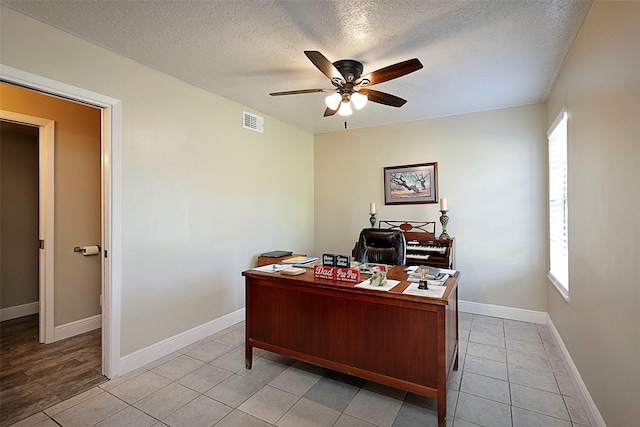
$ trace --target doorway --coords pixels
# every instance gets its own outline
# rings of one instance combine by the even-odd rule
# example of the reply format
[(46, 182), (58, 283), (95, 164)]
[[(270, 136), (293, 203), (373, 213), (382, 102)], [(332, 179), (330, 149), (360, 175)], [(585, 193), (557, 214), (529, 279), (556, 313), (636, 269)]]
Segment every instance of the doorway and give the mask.
[(39, 259), (38, 255), (39, 239), (39, 128), (5, 121), (0, 119), (0, 277), (0, 322), (39, 312)]
[[(50, 258), (54, 263), (42, 262), (40, 272), (43, 286), (40, 287), (41, 341), (48, 344), (101, 327), (101, 315), (100, 298), (102, 286), (102, 265), (100, 252), (89, 257), (73, 249), (88, 246), (100, 248), (102, 231), (101, 216), (101, 113), (100, 109), (3, 83), (0, 87), (3, 119), (42, 129), (55, 126), (54, 136), (42, 135), (39, 152), (40, 162), (40, 258), (44, 261)], [(17, 183), (9, 181), (9, 187), (14, 187)], [(16, 217), (20, 212), (12, 212)]]
[(15, 85), (100, 108), (101, 117), (101, 162), (102, 210), (102, 260), (103, 266), (102, 291), (102, 372), (108, 379), (120, 375), (120, 333), (121, 257), (121, 180), (120, 176), (121, 166), (121, 105), (119, 100), (6, 66), (0, 65), (0, 80)]
[[(53, 293), (46, 289), (47, 278), (53, 278), (52, 263), (44, 262), (48, 256), (65, 249), (54, 250), (53, 234), (46, 228), (53, 213), (53, 186), (48, 185), (48, 170), (53, 171), (53, 131), (49, 136), (45, 129), (54, 125), (51, 120), (2, 111), (0, 115), (0, 216), (0, 259), (1, 263), (0, 288), (2, 293), (0, 335), (2, 345), (0, 350), (2, 386), (2, 408), (0, 412), (0, 425), (10, 424), (54, 404), (65, 400), (107, 380), (102, 374), (101, 324), (91, 325), (90, 331), (48, 325), (46, 320), (53, 318)], [(88, 153), (94, 153), (96, 178), (92, 191), (100, 192), (99, 167), (99, 150), (89, 148)], [(77, 147), (70, 153), (61, 140), (61, 162), (64, 166), (65, 157), (82, 155), (83, 150)], [(101, 286), (100, 259), (96, 256), (97, 266), (93, 286), (99, 294)], [(100, 217), (98, 208), (97, 217), (90, 222), (95, 229), (93, 233), (100, 238)], [(98, 147), (100, 130), (99, 124), (95, 129)], [(64, 227), (59, 227), (62, 236), (66, 233)], [(2, 95), (12, 95), (3, 89)], [(77, 276), (83, 277), (82, 271), (78, 271)], [(41, 129), (44, 135), (40, 138)]]
[[(15, 296), (8, 301), (3, 299), (1, 311), (3, 320), (11, 319), (39, 312), (39, 343), (50, 343), (54, 341), (54, 319), (53, 315), (54, 293), (54, 218), (54, 121), (13, 112), (0, 109), (0, 120), (4, 122), (3, 130), (12, 131), (3, 136), (15, 139), (13, 145), (3, 139), (4, 148), (13, 147), (2, 160), (10, 169), (20, 165), (19, 172), (11, 172), (4, 168), (3, 173), (5, 179), (2, 210), (3, 221), (7, 218), (8, 224), (3, 224), (3, 228), (11, 229), (10, 233), (22, 232), (9, 242), (2, 254), (2, 261), (15, 263), (12, 265), (5, 264), (3, 276), (9, 271), (14, 270), (15, 276), (3, 277), (3, 279), (19, 280), (20, 284), (14, 285), (3, 281), (1, 290)], [(30, 242), (22, 239), (34, 231), (26, 229), (23, 217), (33, 217), (37, 218), (36, 231), (39, 249), (37, 251), (38, 262), (36, 272), (16, 271), (16, 264), (21, 265), (30, 261), (7, 256), (7, 251), (14, 251), (14, 245), (20, 248), (25, 258), (32, 247)], [(28, 286), (24, 278), (34, 274), (37, 276), (38, 288), (36, 302), (31, 303), (26, 297), (24, 290), (17, 292), (15, 286)], [(24, 186), (25, 182), (13, 184), (12, 179), (25, 181), (31, 178), (37, 181), (35, 193), (25, 197), (21, 192), (15, 192), (16, 187)], [(26, 159), (29, 147), (25, 136), (30, 132), (36, 132), (32, 136), (37, 147), (34, 158)], [(35, 197), (37, 205), (36, 210), (26, 211), (26, 204)], [(25, 173), (24, 168), (28, 168), (30, 163), (38, 166), (31, 175)], [(8, 198), (7, 193), (15, 193)], [(12, 215), (21, 217), (12, 219)]]

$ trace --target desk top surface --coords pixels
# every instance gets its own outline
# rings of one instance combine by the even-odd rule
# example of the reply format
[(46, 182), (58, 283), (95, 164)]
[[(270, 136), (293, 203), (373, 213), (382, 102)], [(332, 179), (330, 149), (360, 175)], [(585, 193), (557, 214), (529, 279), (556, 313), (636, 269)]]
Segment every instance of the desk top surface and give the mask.
[[(402, 266), (393, 266), (386, 275), (388, 279), (401, 281), (396, 286), (387, 291), (366, 289), (357, 287), (355, 283), (318, 279), (314, 278), (314, 270), (310, 268), (305, 273), (295, 276), (284, 275), (279, 272), (262, 272), (255, 270), (247, 270), (241, 274), (247, 278), (261, 279), (287, 284), (292, 284), (355, 293), (419, 302), (441, 305), (447, 305), (452, 294), (457, 288), (460, 272), (457, 272), (445, 282), (446, 290), (441, 298), (435, 298), (406, 294), (402, 292), (411, 284), (407, 280), (408, 274)], [(361, 274), (361, 280), (365, 280), (369, 278), (370, 274)]]

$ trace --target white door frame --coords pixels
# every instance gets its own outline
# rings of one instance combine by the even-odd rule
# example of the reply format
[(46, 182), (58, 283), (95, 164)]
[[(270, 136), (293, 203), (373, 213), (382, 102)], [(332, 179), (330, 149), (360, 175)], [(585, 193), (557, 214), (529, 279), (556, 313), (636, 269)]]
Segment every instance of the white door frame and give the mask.
[(121, 297), (121, 170), (121, 101), (113, 98), (0, 64), (0, 79), (17, 85), (95, 106), (102, 109), (101, 137), (102, 228), (103, 257), (102, 352), (102, 374), (110, 378), (120, 375)]
[(39, 209), (38, 216), (39, 220), (38, 237), (44, 246), (40, 245), (39, 256), (39, 343), (52, 343), (54, 339), (54, 224), (54, 170), (55, 124), (53, 120), (0, 110), (0, 119), (11, 122), (39, 128)]

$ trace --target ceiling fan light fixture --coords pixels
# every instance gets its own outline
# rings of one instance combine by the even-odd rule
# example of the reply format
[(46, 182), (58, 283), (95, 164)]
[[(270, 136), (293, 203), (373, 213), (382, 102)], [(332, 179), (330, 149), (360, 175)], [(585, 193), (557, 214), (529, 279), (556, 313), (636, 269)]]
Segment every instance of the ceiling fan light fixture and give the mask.
[(350, 102), (347, 100), (346, 102), (342, 102), (340, 105), (340, 109), (338, 110), (338, 114), (342, 116), (348, 116), (352, 115), (353, 111), (351, 107)]
[(325, 98), (325, 103), (328, 108), (332, 110), (334, 110), (338, 109), (341, 101), (342, 101), (342, 97), (340, 93), (337, 92), (330, 95)]
[[(379, 104), (397, 107), (404, 105), (407, 101), (397, 96), (371, 89), (367, 87), (405, 76), (424, 67), (417, 58), (396, 63), (369, 73), (363, 76), (363, 63), (352, 59), (347, 59), (331, 62), (319, 51), (304, 51), (305, 55), (321, 73), (328, 77), (334, 88), (330, 89), (322, 88), (283, 91), (270, 93), (271, 96), (302, 94), (322, 92), (332, 92), (325, 99), (326, 108), (323, 117), (330, 117), (337, 113), (343, 116), (350, 116), (353, 112), (351, 101), (354, 103), (353, 108), (360, 110), (365, 106), (371, 96), (371, 101)], [(362, 87), (366, 87), (362, 93), (357, 93)]]
[(351, 100), (353, 103), (356, 110), (359, 110), (363, 108), (366, 104), (369, 98), (365, 95), (357, 92), (354, 92), (351, 96)]

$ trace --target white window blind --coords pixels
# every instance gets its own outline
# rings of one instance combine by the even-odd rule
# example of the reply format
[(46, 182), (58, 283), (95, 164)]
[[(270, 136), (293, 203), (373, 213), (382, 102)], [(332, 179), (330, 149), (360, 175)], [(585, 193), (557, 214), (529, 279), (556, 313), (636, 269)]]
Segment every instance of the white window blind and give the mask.
[(563, 109), (547, 132), (549, 147), (548, 153), (549, 175), (549, 211), (549, 278), (567, 301), (569, 297), (568, 250), (568, 222), (567, 183), (567, 110)]

